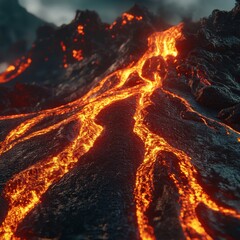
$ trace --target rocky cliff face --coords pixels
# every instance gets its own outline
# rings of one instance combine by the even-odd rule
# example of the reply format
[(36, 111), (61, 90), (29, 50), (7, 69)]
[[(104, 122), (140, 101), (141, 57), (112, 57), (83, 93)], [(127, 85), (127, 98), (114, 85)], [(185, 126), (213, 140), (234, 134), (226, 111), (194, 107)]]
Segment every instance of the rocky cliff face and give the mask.
[(78, 11), (74, 20), (69, 24), (56, 29), (45, 27), (39, 29), (33, 48), (23, 57), (11, 65), (0, 77), (0, 114), (0, 170), (2, 174), (0, 181), (0, 236), (4, 239), (19, 237), (23, 239), (47, 238), (52, 239), (238, 239), (240, 224), (239, 191), (240, 177), (240, 135), (239, 131), (240, 99), (240, 37), (238, 29), (240, 22), (240, 8), (238, 4), (231, 12), (214, 11), (211, 16), (196, 23), (187, 22), (171, 28), (158, 17), (137, 6), (125, 13), (110, 25), (102, 23), (97, 14), (89, 11)]
[(187, 26), (186, 29), (186, 42), (184, 44), (183, 48), (187, 49), (187, 58), (183, 57), (184, 64), (179, 66), (179, 71), (183, 73), (191, 73), (189, 78), (188, 76), (188, 84), (197, 102), (205, 107), (219, 111), (218, 117), (232, 124), (238, 123), (239, 109), (240, 96), (239, 87), (240, 80), (239, 69), (240, 64), (239, 60), (240, 58), (239, 53), (240, 35), (237, 29), (237, 25), (240, 21), (239, 13), (240, 9), (240, 5), (238, 5), (230, 12), (223, 12), (215, 10), (209, 18), (202, 19), (199, 23)]

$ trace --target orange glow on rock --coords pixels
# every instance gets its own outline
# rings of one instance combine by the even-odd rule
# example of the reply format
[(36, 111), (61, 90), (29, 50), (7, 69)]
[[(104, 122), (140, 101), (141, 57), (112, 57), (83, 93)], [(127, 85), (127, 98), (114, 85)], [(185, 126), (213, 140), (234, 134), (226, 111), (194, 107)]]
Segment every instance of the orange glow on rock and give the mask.
[(73, 59), (74, 57), (77, 61), (81, 61), (83, 58), (82, 54), (82, 50), (73, 50), (72, 53)]
[(110, 30), (113, 29), (113, 28), (117, 23), (115, 20), (110, 26), (109, 28)]
[(141, 16), (136, 16), (136, 18), (135, 16), (136, 20), (140, 21), (144, 18)]
[[(123, 26), (127, 24), (129, 22), (131, 22), (135, 20), (136, 21), (140, 21), (144, 18), (141, 16), (135, 16), (129, 13), (123, 13), (121, 17), (122, 18), (121, 21), (121, 25)], [(109, 27), (110, 31), (111, 30), (117, 25), (117, 21), (114, 21)]]
[[(68, 67), (67, 59), (67, 55), (65, 54), (64, 53), (63, 60), (63, 67), (66, 68)], [(61, 41), (60, 44), (61, 47), (63, 52), (65, 53), (67, 50), (67, 48), (65, 44), (63, 44), (65, 43)]]
[(15, 70), (17, 68), (13, 65), (9, 65), (7, 69), (6, 68), (6, 72), (10, 72)]
[(84, 35), (84, 26), (80, 25), (78, 25), (77, 30), (80, 35)]
[(208, 81), (203, 72), (197, 70), (197, 76), (202, 83), (207, 86), (211, 86), (212, 84)]
[(141, 21), (143, 19), (142, 16), (135, 16), (131, 14), (127, 13), (123, 13), (122, 16), (122, 25), (126, 25), (127, 23), (135, 20), (136, 21)]
[(122, 16), (123, 20), (125, 18), (129, 21), (131, 21), (136, 18), (132, 15), (128, 13), (123, 13)]
[(65, 50), (67, 49), (65, 44), (63, 44), (65, 43), (61, 41), (60, 44), (63, 52), (67, 51)]

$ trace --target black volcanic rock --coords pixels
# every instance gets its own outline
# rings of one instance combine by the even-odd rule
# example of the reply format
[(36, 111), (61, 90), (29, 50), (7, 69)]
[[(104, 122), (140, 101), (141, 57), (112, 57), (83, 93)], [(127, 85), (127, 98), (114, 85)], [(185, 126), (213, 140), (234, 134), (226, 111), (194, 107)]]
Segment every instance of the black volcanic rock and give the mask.
[(201, 104), (205, 106), (210, 107), (217, 109), (221, 109), (232, 106), (240, 102), (240, 97), (234, 94), (231, 94), (228, 90), (227, 88), (220, 86), (207, 86), (202, 88), (197, 92), (196, 96), (196, 100)]
[(223, 12), (216, 10), (214, 10), (211, 16), (203, 19), (198, 23), (196, 23), (185, 25), (185, 39), (177, 45), (182, 53), (182, 64), (178, 66), (179, 73), (183, 76), (186, 76), (186, 80), (196, 100), (201, 104), (209, 108), (219, 111), (226, 108), (235, 106), (235, 105), (240, 103), (240, 90), (239, 86), (240, 62), (240, 36), (237, 30), (240, 23), (239, 17), (240, 15), (240, 9), (238, 4), (231, 12)]
[(238, 104), (231, 107), (227, 108), (221, 110), (218, 114), (219, 119), (220, 119), (231, 126), (239, 131), (240, 131), (240, 104)]

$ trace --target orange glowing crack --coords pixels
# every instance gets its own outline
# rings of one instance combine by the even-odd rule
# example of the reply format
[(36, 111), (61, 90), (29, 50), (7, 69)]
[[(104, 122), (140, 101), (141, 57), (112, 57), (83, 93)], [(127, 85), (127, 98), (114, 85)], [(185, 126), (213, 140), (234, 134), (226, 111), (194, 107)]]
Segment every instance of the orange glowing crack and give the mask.
[[(79, 159), (93, 147), (96, 140), (102, 133), (103, 127), (95, 123), (96, 117), (103, 109), (117, 101), (123, 100), (135, 96), (137, 102), (134, 117), (135, 122), (133, 132), (143, 141), (145, 152), (143, 161), (137, 170), (135, 186), (135, 191), (136, 213), (139, 232), (141, 239), (148, 240), (155, 239), (154, 230), (150, 224), (146, 213), (152, 201), (153, 185), (153, 171), (156, 158), (163, 151), (171, 152), (177, 157), (180, 170), (187, 182), (183, 184), (180, 177), (173, 174), (169, 171), (169, 176), (175, 184), (178, 190), (179, 194), (181, 209), (179, 219), (186, 239), (193, 239), (196, 235), (202, 239), (211, 239), (198, 219), (195, 210), (199, 203), (203, 203), (211, 209), (236, 218), (240, 218), (239, 214), (235, 210), (229, 209), (219, 206), (205, 193), (203, 189), (198, 183), (196, 179), (197, 171), (191, 163), (190, 157), (182, 151), (173, 147), (163, 138), (150, 131), (145, 123), (146, 108), (152, 104), (150, 98), (154, 90), (158, 89), (166, 94), (179, 99), (190, 111), (194, 111), (190, 106), (187, 101), (174, 94), (167, 91), (162, 88), (162, 78), (156, 70), (153, 79), (148, 79), (143, 76), (143, 67), (147, 60), (160, 55), (166, 61), (169, 56), (176, 57), (178, 53), (175, 46), (176, 40), (182, 38), (182, 24), (164, 31), (166, 32), (155, 33), (148, 38), (148, 49), (138, 62), (123, 69), (115, 72), (103, 79), (84, 96), (77, 100), (60, 107), (55, 108), (42, 111), (35, 115), (26, 120), (8, 134), (6, 138), (1, 144), (0, 155), (8, 151), (16, 145), (32, 138), (41, 136), (54, 130), (73, 122), (79, 128), (78, 133), (69, 145), (58, 154), (56, 156), (47, 158), (14, 176), (6, 185), (4, 192), (4, 196), (8, 203), (8, 212), (0, 228), (0, 238), (4, 240), (19, 239), (16, 235), (17, 228), (26, 216), (32, 211), (35, 206), (41, 202), (42, 195), (47, 191), (50, 186), (58, 181), (75, 166)], [(52, 116), (56, 117), (61, 115), (66, 116), (66, 118), (54, 124), (37, 131), (29, 131), (47, 117)], [(135, 86), (127, 87), (125, 86), (130, 76), (136, 72), (143, 82)], [(204, 116), (198, 115), (204, 120), (203, 123), (208, 124)], [(112, 77), (118, 78), (116, 82), (111, 81)], [(0, 119), (11, 119), (8, 115)], [(132, 19), (132, 16), (125, 16), (127, 20)], [(164, 163), (168, 168), (166, 159)], [(63, 44), (61, 49), (64, 51)]]

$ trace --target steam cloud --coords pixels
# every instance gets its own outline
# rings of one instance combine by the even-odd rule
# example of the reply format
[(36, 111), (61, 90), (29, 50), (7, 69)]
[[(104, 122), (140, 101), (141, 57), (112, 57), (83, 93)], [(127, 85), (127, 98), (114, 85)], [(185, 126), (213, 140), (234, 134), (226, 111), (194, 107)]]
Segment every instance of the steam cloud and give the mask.
[(196, 20), (204, 16), (208, 16), (213, 9), (229, 10), (234, 7), (235, 0), (113, 0), (44, 0), (19, 0), (20, 4), (25, 7), (29, 11), (46, 21), (53, 22), (57, 25), (69, 22), (74, 18), (75, 12), (77, 9), (86, 10), (84, 9), (96, 10), (104, 21), (111, 22), (124, 11), (130, 8), (135, 3), (141, 4), (155, 11), (157, 10), (167, 21), (174, 22), (180, 21), (184, 17), (192, 18)]

